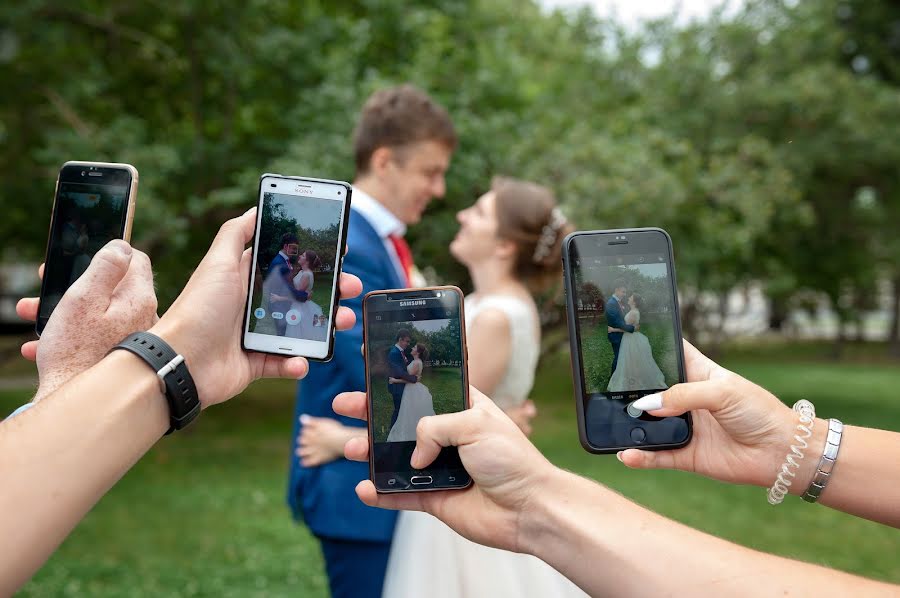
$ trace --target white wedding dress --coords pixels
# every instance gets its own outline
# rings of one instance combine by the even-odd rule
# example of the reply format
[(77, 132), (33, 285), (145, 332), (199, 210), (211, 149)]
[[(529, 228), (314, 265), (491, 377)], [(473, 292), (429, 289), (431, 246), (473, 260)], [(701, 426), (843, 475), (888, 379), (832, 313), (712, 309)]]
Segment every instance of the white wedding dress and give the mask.
[[(529, 598), (562, 598), (587, 596), (579, 588), (537, 557), (482, 546), (465, 539), (436, 518), (426, 513), (410, 511), (400, 513), (394, 534), (383, 593), (384, 598), (426, 597), (431, 598)], [(505, 408), (520, 404), (526, 400), (532, 387), (539, 354), (538, 322), (533, 306), (515, 297), (507, 296), (466, 297), (465, 307), (467, 332), (481, 311), (488, 309), (499, 309), (509, 318), (511, 334), (511, 353), (507, 371), (493, 394), (498, 405)]]
[[(653, 358), (652, 350), (648, 338), (640, 332), (629, 333), (625, 332), (621, 341), (616, 369), (611, 376), (607, 392), (624, 392), (634, 390), (660, 390), (668, 388), (666, 384), (664, 375)], [(632, 308), (624, 318), (626, 324), (635, 325), (640, 324), (640, 311), (636, 308)]]
[[(421, 381), (416, 383), (406, 383), (402, 395), (400, 409), (397, 420), (391, 429), (387, 439), (388, 442), (409, 441), (416, 441), (416, 429), (419, 421), (422, 417), (435, 415), (431, 392)], [(412, 375), (421, 375), (423, 368), (422, 360), (416, 358), (407, 367), (407, 372)]]
[[(300, 322), (296, 325), (288, 325), (285, 333), (286, 337), (309, 340), (324, 341), (326, 336), (327, 327), (315, 324), (315, 320), (322, 315), (322, 308), (310, 299), (304, 302), (294, 301), (291, 306), (291, 310), (296, 310), (300, 315)], [(300, 289), (303, 281), (307, 281), (306, 291), (311, 294), (314, 284), (314, 276), (312, 272), (301, 270), (293, 280), (293, 284), (296, 289)]]

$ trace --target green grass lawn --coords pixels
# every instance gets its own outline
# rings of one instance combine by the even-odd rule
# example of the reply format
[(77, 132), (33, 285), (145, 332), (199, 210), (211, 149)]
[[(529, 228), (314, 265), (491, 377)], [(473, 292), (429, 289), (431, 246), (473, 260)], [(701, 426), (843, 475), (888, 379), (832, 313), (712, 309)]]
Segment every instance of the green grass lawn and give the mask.
[[(205, 412), (190, 431), (163, 439), (98, 505), (22, 592), (22, 596), (327, 596), (327, 585), (318, 546), (306, 530), (292, 522), (283, 501), (293, 413), (293, 384), (281, 380), (254, 384), (243, 397)], [(591, 456), (581, 449), (577, 438), (567, 356), (562, 352), (544, 362), (534, 394), (540, 410), (533, 440), (554, 463), (605, 483), (633, 499), (679, 521), (749, 546), (899, 583), (900, 532), (792, 498), (777, 508), (766, 504), (765, 489), (729, 486), (684, 473), (627, 471), (614, 457)], [(722, 360), (726, 365), (770, 388), (789, 404), (803, 397), (813, 400), (821, 416), (900, 432), (900, 369), (894, 365), (793, 361), (789, 349), (742, 353), (736, 358)], [(0, 417), (27, 399), (27, 391), (0, 392)]]

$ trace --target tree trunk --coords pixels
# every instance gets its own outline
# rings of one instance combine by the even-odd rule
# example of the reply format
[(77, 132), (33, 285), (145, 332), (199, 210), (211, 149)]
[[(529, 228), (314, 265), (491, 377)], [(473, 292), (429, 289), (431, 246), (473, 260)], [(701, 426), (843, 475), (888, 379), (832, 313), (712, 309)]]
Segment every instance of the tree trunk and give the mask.
[(900, 273), (898, 273), (892, 281), (892, 299), (890, 307), (890, 323), (888, 340), (889, 346), (889, 350), (892, 355), (900, 357)]
[(768, 322), (769, 330), (775, 332), (783, 332), (785, 323), (788, 317), (788, 308), (787, 301), (781, 297), (769, 297), (769, 315)]

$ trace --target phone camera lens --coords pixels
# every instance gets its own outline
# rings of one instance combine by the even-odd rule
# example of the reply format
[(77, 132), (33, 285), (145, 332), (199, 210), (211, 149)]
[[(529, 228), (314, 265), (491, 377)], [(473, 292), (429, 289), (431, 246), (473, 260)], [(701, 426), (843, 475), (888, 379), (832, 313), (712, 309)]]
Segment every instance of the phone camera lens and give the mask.
[(342, 191), (338, 191), (338, 195), (342, 195)]
[(273, 183), (269, 185), (271, 186), (269, 187), (275, 188), (276, 186), (277, 185)]

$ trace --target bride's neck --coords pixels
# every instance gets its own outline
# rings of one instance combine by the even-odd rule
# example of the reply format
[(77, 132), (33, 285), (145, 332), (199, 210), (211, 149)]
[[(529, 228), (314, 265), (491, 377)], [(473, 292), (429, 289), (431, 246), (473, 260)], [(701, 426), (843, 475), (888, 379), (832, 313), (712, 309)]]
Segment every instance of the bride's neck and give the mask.
[(508, 264), (493, 260), (485, 260), (468, 268), (472, 280), (475, 293), (484, 295), (493, 294), (498, 294), (504, 291), (516, 290), (523, 285), (513, 276)]

